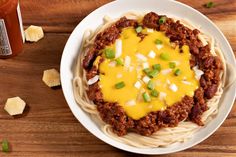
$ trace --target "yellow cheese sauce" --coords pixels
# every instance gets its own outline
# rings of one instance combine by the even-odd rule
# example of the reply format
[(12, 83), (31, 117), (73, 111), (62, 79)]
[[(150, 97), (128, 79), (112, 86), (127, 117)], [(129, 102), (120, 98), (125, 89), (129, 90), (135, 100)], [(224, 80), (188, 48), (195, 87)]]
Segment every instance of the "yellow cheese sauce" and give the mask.
[[(182, 54), (178, 46), (174, 49), (171, 45), (169, 38), (162, 32), (155, 31), (155, 30), (147, 31), (147, 29), (142, 30), (142, 32), (148, 35), (141, 42), (141, 38), (137, 36), (134, 28), (126, 28), (122, 30), (120, 39), (122, 42), (122, 53), (120, 57), (125, 63), (125, 58), (130, 57), (130, 63), (127, 65), (114, 65), (114, 59), (106, 59), (99, 65), (100, 75), (100, 79), (99, 84), (105, 101), (112, 102), (117, 102), (125, 111), (127, 115), (133, 119), (137, 120), (143, 117), (153, 111), (164, 110), (168, 107), (181, 100), (186, 95), (193, 97), (195, 91), (199, 85), (198, 79), (196, 81), (194, 72), (191, 70), (189, 61), (191, 56), (189, 49), (186, 45), (182, 47)], [(149, 96), (151, 91), (147, 88), (147, 81), (142, 78), (146, 77), (152, 80), (155, 88), (159, 93), (158, 97), (150, 96), (151, 100), (150, 102), (145, 102), (142, 95), (145, 91)], [(148, 65), (151, 70), (154, 64), (161, 64), (161, 71), (153, 78), (147, 77), (143, 69), (147, 67)], [(115, 84), (123, 81), (126, 84), (122, 89), (115, 89)], [(159, 56), (163, 53), (168, 54), (168, 60), (164, 60)], [(175, 62), (176, 67), (172, 69), (170, 67), (170, 62)], [(180, 75), (176, 76), (174, 72), (176, 69), (180, 69)], [(162, 44), (157, 45), (155, 41), (158, 39), (162, 41)], [(106, 48), (110, 48), (116, 50), (115, 44), (114, 44)], [(141, 87), (136, 87), (137, 80), (141, 83)], [(150, 50), (156, 54), (150, 58)], [(144, 56), (144, 59), (140, 59), (137, 54), (140, 56), (140, 54)], [(172, 84), (176, 87), (173, 91)]]

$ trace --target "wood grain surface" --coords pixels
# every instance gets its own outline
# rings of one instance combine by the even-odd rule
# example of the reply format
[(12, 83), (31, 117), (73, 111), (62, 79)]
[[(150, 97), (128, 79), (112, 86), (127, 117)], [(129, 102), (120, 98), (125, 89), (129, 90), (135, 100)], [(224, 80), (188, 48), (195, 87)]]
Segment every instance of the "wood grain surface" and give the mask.
[[(0, 157), (5, 156), (31, 157), (38, 156), (46, 157), (63, 156), (84, 156), (88, 157), (103, 156), (112, 157), (135, 156), (143, 156), (122, 151), (106, 144), (89, 133), (75, 118), (72, 114), (65, 100), (61, 89), (49, 89), (41, 80), (44, 69), (55, 68), (59, 70), (61, 55), (65, 44), (74, 27), (87, 15), (95, 9), (110, 1), (108, 0), (20, 0), (24, 26), (26, 27), (32, 24), (42, 26), (46, 33), (44, 39), (36, 43), (25, 43), (23, 52), (19, 55), (11, 59), (0, 60), (0, 141), (7, 138), (11, 146), (11, 153), (4, 153), (0, 152)], [(223, 124), (213, 135), (203, 142), (191, 148), (184, 151), (168, 155), (164, 155), (161, 157), (236, 157), (236, 107), (235, 105), (227, 119)], [(210, 18), (224, 33), (235, 51), (236, 51), (236, 0), (213, 0), (216, 4), (215, 8), (207, 9), (202, 6), (208, 0), (179, 0), (182, 2), (198, 10)], [(27, 102), (27, 107), (23, 115), (19, 117), (10, 117), (3, 109), (6, 99), (15, 96), (19, 96)]]

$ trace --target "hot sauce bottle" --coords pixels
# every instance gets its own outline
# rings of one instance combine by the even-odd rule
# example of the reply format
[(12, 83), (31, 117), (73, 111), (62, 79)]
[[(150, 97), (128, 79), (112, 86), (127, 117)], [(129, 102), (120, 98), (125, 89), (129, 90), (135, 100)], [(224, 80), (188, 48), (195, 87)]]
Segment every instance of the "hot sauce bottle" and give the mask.
[(0, 0), (0, 58), (8, 58), (14, 56), (18, 54), (22, 51), (23, 47), (24, 38), (22, 21), (20, 9), (18, 0)]

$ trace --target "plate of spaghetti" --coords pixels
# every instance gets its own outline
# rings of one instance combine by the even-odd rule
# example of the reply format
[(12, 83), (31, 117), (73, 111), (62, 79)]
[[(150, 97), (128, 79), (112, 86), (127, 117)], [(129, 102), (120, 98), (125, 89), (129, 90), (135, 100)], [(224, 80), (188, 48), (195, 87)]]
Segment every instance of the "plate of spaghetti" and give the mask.
[(147, 154), (166, 154), (186, 149), (195, 145), (207, 138), (223, 123), (231, 109), (235, 98), (235, 71), (232, 67), (236, 66), (234, 55), (229, 43), (219, 29), (206, 17), (191, 7), (175, 1), (150, 0), (138, 2), (134, 0), (120, 0), (104, 5), (87, 16), (75, 29), (68, 40), (64, 50), (61, 62), (61, 79), (63, 91), (68, 104), (76, 118), (94, 135), (105, 142), (117, 148), (136, 153)]

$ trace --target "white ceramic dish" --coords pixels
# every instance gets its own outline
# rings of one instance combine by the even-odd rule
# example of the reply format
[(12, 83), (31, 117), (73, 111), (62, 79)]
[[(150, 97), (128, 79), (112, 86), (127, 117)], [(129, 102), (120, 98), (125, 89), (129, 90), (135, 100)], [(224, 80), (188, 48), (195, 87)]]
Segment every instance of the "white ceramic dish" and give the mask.
[(236, 89), (236, 83), (232, 86), (226, 91), (224, 93), (220, 102), (220, 106), (218, 115), (208, 125), (204, 127), (194, 134), (193, 138), (186, 142), (180, 144), (176, 144), (166, 148), (157, 148), (143, 149), (130, 146), (116, 141), (106, 136), (95, 123), (91, 120), (89, 115), (83, 111), (75, 101), (72, 88), (73, 70), (79, 51), (79, 49), (84, 31), (89, 28), (91, 29), (95, 29), (102, 24), (104, 15), (108, 15), (113, 18), (118, 18), (124, 13), (130, 11), (139, 11), (146, 12), (153, 11), (159, 14), (163, 14), (171, 16), (173, 15), (180, 18), (184, 18), (190, 21), (194, 24), (201, 25), (201, 29), (214, 37), (219, 44), (225, 56), (227, 62), (231, 64), (236, 68), (235, 56), (234, 58), (233, 52), (228, 42), (222, 33), (209, 19), (199, 12), (192, 8), (186, 5), (176, 1), (168, 0), (119, 0), (107, 4), (99, 8), (90, 14), (76, 27), (68, 40), (63, 53), (61, 61), (61, 78), (62, 88), (67, 102), (75, 117), (79, 120), (82, 125), (86, 128), (94, 135), (98, 138), (111, 145), (120, 149), (125, 150), (131, 152), (143, 154), (164, 154), (171, 153), (183, 150), (191, 147), (199, 143), (204, 140), (217, 130), (216, 129), (223, 123), (232, 108), (235, 97)]

